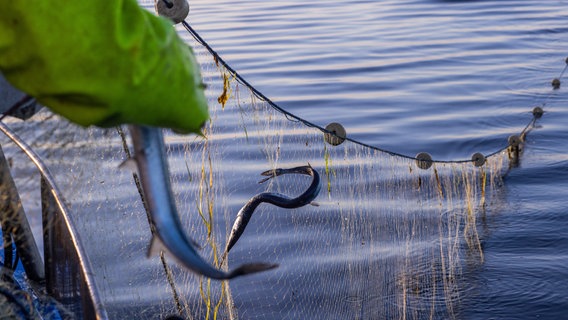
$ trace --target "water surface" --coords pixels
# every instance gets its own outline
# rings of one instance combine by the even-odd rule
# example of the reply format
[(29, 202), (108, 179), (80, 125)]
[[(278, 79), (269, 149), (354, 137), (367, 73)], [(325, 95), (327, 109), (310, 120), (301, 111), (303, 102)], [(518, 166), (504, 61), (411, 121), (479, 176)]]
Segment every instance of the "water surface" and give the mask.
[(485, 319), (490, 318), (559, 318), (568, 309), (567, 274), (566, 187), (567, 157), (563, 146), (566, 139), (566, 93), (550, 91), (550, 82), (564, 67), (568, 51), (566, 45), (568, 30), (565, 23), (568, 13), (567, 1), (298, 1), (242, 1), (237, 4), (225, 1), (193, 1), (189, 22), (226, 60), (263, 93), (291, 112), (323, 126), (332, 121), (342, 122), (351, 138), (411, 156), (424, 150), (441, 160), (466, 159), (474, 152), (489, 153), (501, 147), (508, 136), (522, 129), (533, 107), (545, 103), (546, 114), (529, 136), (520, 166), (509, 172), (500, 191), (501, 202), (493, 214), (488, 215), (481, 228), (484, 262), (465, 272), (463, 284), (471, 289), (462, 294), (459, 318)]
[[(280, 263), (278, 270), (230, 281), (234, 307), (240, 319), (383, 319), (387, 318), (444, 319), (561, 319), (568, 308), (568, 220), (565, 216), (568, 161), (564, 146), (567, 137), (566, 89), (552, 90), (550, 83), (565, 67), (568, 54), (568, 1), (259, 1), (247, 0), (238, 2), (193, 0), (187, 21), (234, 69), (279, 106), (319, 126), (340, 121), (350, 138), (410, 157), (426, 151), (436, 160), (468, 160), (475, 151), (488, 155), (507, 146), (508, 136), (520, 133), (532, 118), (532, 107), (543, 106), (546, 112), (527, 136), (518, 165), (510, 167), (506, 152), (494, 156), (483, 170), (468, 164), (436, 164), (436, 170), (420, 171), (412, 161), (348, 143), (334, 148), (323, 143), (321, 132), (290, 121), (252, 97), (245, 87), (231, 80), (231, 99), (224, 109), (215, 102), (224, 88), (212, 58), (179, 26), (179, 32), (196, 50), (208, 88), (212, 113), (209, 141), (167, 134), (172, 178), (185, 230), (205, 246), (200, 253), (213, 262), (214, 243), (222, 247), (237, 211), (252, 195), (267, 190), (293, 194), (310, 180), (304, 177), (284, 177), (268, 185), (258, 185), (259, 173), (272, 167), (311, 164), (326, 178), (316, 206), (289, 211), (262, 206), (230, 257), (230, 266), (255, 261)], [(144, 211), (130, 173), (116, 169), (125, 156), (116, 130), (80, 130), (48, 117), (37, 132), (21, 130), (48, 161), (67, 193), (109, 312), (115, 318), (129, 317), (155, 319), (179, 312), (159, 258), (146, 259), (146, 249), (151, 237)], [(170, 263), (186, 317), (213, 319), (213, 307), (207, 305), (208, 282)], [(198, 210), (206, 216), (211, 203), (213, 236), (209, 237)], [(483, 172), (496, 173), (487, 180), (487, 195), (481, 193)], [(210, 285), (213, 302), (219, 301), (219, 283)], [(229, 310), (221, 306), (219, 318), (229, 318)], [(28, 170), (14, 163), (22, 176), (28, 176)]]

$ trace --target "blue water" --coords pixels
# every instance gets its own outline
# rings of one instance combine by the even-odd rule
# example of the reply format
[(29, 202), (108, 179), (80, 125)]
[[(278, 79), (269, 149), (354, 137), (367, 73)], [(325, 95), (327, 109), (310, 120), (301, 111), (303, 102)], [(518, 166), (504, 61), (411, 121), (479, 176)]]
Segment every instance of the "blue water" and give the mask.
[[(476, 208), (475, 241), (467, 245), (464, 237), (451, 238), (452, 224), (465, 227), (460, 212), (466, 206), (460, 182), (442, 192), (455, 191), (452, 204), (438, 205), (436, 196), (413, 193), (433, 181), (432, 171), (418, 171), (412, 161), (345, 145), (329, 149), (333, 171), (332, 191), (323, 190), (317, 200), (321, 206), (286, 211), (263, 206), (230, 256), (230, 265), (256, 261), (280, 263), (278, 270), (233, 280), (230, 284), (239, 319), (382, 319), (386, 318), (445, 319), (561, 319), (568, 311), (568, 200), (567, 106), (566, 85), (553, 91), (550, 82), (564, 70), (568, 53), (568, 1), (533, 1), (511, 0), (477, 1), (408, 0), (394, 1), (328, 1), (192, 0), (188, 22), (227, 62), (262, 93), (287, 110), (322, 127), (332, 122), (341, 122), (350, 138), (407, 156), (427, 151), (436, 160), (468, 160), (475, 151), (488, 155), (506, 146), (509, 135), (520, 133), (532, 117), (533, 106), (542, 106), (546, 112), (527, 135), (518, 165), (507, 171), (504, 178), (488, 188), (489, 201), (483, 209)], [(116, 169), (125, 157), (117, 131), (83, 130), (44, 115), (28, 122), (36, 131), (18, 122), (11, 123), (47, 161), (67, 197), (108, 312), (114, 318), (158, 319), (177, 312), (159, 258), (145, 258), (151, 236), (144, 211), (130, 173)], [(213, 168), (214, 186), (204, 188), (215, 201), (215, 235), (222, 245), (236, 212), (251, 196), (267, 189), (288, 194), (309, 181), (300, 177), (279, 178), (273, 185), (258, 185), (259, 173), (274, 166), (310, 163), (324, 175), (325, 166), (320, 133), (292, 122), (287, 128), (276, 120), (283, 115), (236, 110), (228, 108), (212, 115), (215, 131), (209, 143), (220, 146), (209, 156), (193, 144), (200, 138), (167, 135), (173, 184), (186, 232), (205, 246), (199, 253), (211, 260), (209, 240), (197, 213), (201, 168)], [(170, 262), (179, 295), (194, 319), (206, 319), (207, 312), (200, 291), (201, 279)], [(8, 157), (14, 157), (14, 171), (26, 206), (39, 207), (38, 192), (32, 190), (33, 173), (11, 146), (2, 144)], [(209, 57), (180, 26), (179, 34), (196, 48), (206, 82), (219, 73)], [(460, 175), (460, 167), (437, 166), (443, 180)], [(250, 107), (250, 93), (243, 88), (232, 91), (244, 108)], [(455, 259), (453, 272), (441, 271), (441, 256)], [(207, 83), (212, 105), (220, 92), (220, 83)], [(30, 218), (38, 240), (41, 236), (41, 213)], [(149, 10), (154, 1), (141, 1)], [(224, 310), (218, 318), (228, 318)]]
[[(463, 282), (468, 289), (462, 295), (458, 319), (562, 319), (568, 311), (568, 219), (566, 215), (568, 184), (568, 156), (566, 152), (567, 94), (561, 90), (552, 92), (549, 82), (563, 70), (568, 52), (568, 1), (406, 1), (192, 1), (189, 22), (240, 74), (266, 95), (288, 110), (321, 126), (337, 120), (345, 126), (350, 137), (400, 153), (412, 155), (425, 150), (440, 160), (466, 159), (474, 152), (489, 153), (501, 147), (508, 136), (523, 129), (533, 107), (546, 102), (545, 115), (529, 135), (520, 164), (507, 175), (501, 190), (501, 205), (483, 220), (480, 230), (484, 255), (484, 262), (472, 268), (465, 268)], [(331, 317), (322, 313), (321, 319)]]

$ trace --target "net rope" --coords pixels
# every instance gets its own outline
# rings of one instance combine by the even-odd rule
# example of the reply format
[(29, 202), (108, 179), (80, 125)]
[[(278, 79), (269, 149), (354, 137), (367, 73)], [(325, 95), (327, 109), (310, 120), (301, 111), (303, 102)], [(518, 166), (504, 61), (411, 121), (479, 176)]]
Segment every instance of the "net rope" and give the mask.
[[(212, 56), (216, 63), (221, 64), (229, 74), (239, 82), (250, 90), (252, 94), (262, 101), (266, 102), (268, 105), (284, 115), (288, 120), (300, 122), (309, 127), (315, 128), (326, 134), (338, 137), (336, 133), (298, 116), (290, 112), (278, 105), (248, 82), (215, 51), (186, 21), (182, 21), (182, 25), (195, 40), (199, 44), (207, 49)], [(362, 146), (368, 148), (386, 153), (395, 156), (419, 161), (419, 158), (384, 149), (377, 146), (370, 145), (358, 140), (353, 139), (346, 136), (340, 138)], [(559, 89), (561, 80), (568, 66), (568, 57), (565, 65), (557, 78), (554, 78), (552, 82), (553, 90)], [(520, 136), (524, 136), (539, 117), (533, 111), (533, 117), (520, 133)], [(461, 160), (431, 160), (432, 162), (445, 163), (460, 163), (471, 162), (471, 159), (463, 159)], [(507, 149), (510, 145), (508, 144), (490, 153), (485, 157), (490, 157), (499, 153)], [(540, 106), (543, 109), (553, 93), (549, 93)]]

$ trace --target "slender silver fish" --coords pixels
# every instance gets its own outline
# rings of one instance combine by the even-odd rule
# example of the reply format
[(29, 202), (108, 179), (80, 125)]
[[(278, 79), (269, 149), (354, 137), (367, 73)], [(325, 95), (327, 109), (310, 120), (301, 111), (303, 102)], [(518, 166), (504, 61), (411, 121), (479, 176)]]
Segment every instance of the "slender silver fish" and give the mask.
[(283, 208), (292, 209), (301, 207), (311, 203), (319, 194), (321, 187), (320, 178), (318, 172), (309, 165), (285, 169), (276, 169), (263, 172), (260, 174), (268, 177), (258, 182), (262, 183), (272, 178), (286, 174), (301, 174), (308, 175), (313, 177), (312, 182), (305, 192), (295, 198), (291, 198), (282, 194), (265, 192), (258, 194), (252, 198), (242, 207), (238, 213), (232, 228), (223, 257), (223, 261), (231, 249), (236, 243), (244, 231), (256, 208), (263, 202), (269, 203)]
[(275, 268), (279, 265), (274, 264), (260, 263), (246, 264), (227, 272), (214, 268), (198, 254), (191, 241), (183, 231), (172, 192), (167, 161), (165, 155), (165, 148), (161, 129), (143, 126), (129, 126), (135, 151), (135, 157), (145, 198), (155, 229), (150, 250), (156, 245), (160, 245), (184, 266), (196, 273), (214, 279), (231, 279), (238, 276), (254, 273)]

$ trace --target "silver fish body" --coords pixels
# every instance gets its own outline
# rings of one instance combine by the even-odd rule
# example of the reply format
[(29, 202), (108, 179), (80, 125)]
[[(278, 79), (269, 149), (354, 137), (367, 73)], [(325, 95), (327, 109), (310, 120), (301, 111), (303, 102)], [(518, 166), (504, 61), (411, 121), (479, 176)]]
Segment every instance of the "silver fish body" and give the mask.
[(190, 240), (183, 231), (172, 192), (167, 161), (165, 154), (165, 147), (161, 129), (143, 126), (129, 126), (135, 151), (135, 159), (147, 205), (155, 231), (152, 242), (151, 247), (159, 244), (181, 264), (196, 273), (214, 279), (231, 279), (238, 276), (259, 272), (275, 268), (275, 264), (260, 263), (246, 264), (227, 272), (217, 269), (204, 260), (198, 253)]

